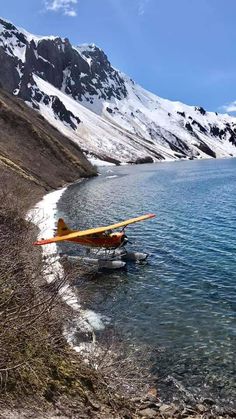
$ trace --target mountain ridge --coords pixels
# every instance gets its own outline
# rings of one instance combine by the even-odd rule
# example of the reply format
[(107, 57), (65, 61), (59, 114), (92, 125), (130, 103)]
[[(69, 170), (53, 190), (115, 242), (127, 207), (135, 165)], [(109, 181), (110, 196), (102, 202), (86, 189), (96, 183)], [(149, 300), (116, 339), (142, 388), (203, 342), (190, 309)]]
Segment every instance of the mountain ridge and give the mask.
[(0, 58), (3, 65), (0, 71), (0, 82), (8, 91), (21, 98), (29, 105), (37, 110), (52, 124), (80, 146), (87, 156), (116, 163), (169, 160), (236, 156), (236, 118), (212, 112), (208, 112), (201, 107), (195, 107), (161, 98), (149, 92), (137, 84), (129, 77), (112, 66), (104, 52), (95, 45), (72, 46), (68, 39), (53, 36), (45, 37), (38, 37), (18, 28), (0, 18)]

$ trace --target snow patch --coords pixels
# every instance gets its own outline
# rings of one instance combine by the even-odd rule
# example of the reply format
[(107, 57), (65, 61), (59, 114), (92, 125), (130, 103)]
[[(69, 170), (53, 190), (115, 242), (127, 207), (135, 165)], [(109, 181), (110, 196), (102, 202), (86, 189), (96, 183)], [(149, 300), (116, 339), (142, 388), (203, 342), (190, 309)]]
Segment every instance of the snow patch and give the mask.
[[(37, 203), (35, 207), (28, 212), (27, 219), (37, 225), (40, 231), (38, 235), (38, 239), (53, 237), (56, 225), (57, 203), (67, 188), (64, 188), (45, 195), (41, 201)], [(79, 327), (83, 330), (90, 331), (97, 330), (101, 330), (105, 327), (102, 320), (102, 316), (90, 310), (82, 310), (80, 304), (78, 297), (69, 284), (65, 284), (59, 291), (62, 299), (66, 304), (70, 306), (77, 315)], [(55, 243), (48, 245), (42, 246), (43, 255), (45, 264), (45, 269), (44, 273), (46, 281), (50, 283), (59, 279), (59, 280), (64, 278), (64, 271), (60, 262), (60, 258), (57, 252), (57, 247)]]

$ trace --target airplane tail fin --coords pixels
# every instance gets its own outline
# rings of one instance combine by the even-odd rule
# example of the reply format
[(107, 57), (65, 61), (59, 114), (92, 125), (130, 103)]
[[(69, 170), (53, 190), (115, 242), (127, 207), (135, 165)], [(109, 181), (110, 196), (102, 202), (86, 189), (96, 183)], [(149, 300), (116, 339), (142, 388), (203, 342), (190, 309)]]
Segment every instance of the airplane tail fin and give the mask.
[(57, 236), (63, 236), (68, 234), (74, 231), (68, 228), (68, 227), (62, 218), (61, 217), (58, 221), (57, 228)]

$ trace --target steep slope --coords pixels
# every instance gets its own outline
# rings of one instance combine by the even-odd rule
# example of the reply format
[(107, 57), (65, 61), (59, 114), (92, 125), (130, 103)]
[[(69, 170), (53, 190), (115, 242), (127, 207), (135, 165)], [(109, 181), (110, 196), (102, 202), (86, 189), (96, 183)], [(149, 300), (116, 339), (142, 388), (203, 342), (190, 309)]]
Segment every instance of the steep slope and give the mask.
[(149, 157), (149, 161), (166, 159), (219, 157), (236, 156), (236, 118), (211, 112), (207, 112), (201, 107), (193, 107), (159, 98), (141, 87), (124, 74), (113, 68), (102, 50), (93, 45), (73, 47), (68, 40), (57, 37), (37, 37), (17, 28), (8, 22), (0, 20), (0, 59), (3, 64), (0, 69), (0, 82), (11, 92), (21, 97), (31, 106), (37, 109), (55, 126), (80, 145), (85, 153), (109, 161), (120, 162), (137, 161)]
[(63, 183), (74, 181), (80, 177), (86, 177), (94, 174), (94, 169), (84, 156), (79, 147), (63, 135), (46, 121), (42, 116), (29, 107), (21, 100), (0, 89), (0, 172), (7, 171), (13, 177), (18, 178), (44, 189), (59, 188)]

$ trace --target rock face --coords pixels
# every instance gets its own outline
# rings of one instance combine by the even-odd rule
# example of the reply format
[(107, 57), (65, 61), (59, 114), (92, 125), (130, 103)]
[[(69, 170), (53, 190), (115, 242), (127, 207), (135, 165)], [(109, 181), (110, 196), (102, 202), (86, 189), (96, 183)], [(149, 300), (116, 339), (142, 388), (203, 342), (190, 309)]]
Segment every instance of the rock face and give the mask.
[(72, 46), (67, 38), (53, 37), (37, 37), (0, 19), (0, 82), (3, 87), (13, 94), (22, 98), (29, 105), (37, 110), (55, 126), (74, 141), (78, 143), (85, 152), (107, 161), (113, 160), (120, 162), (137, 161), (141, 162), (149, 155), (149, 161), (183, 159), (236, 156), (236, 118), (207, 111), (201, 107), (194, 107), (162, 99), (145, 90), (124, 74), (113, 68), (104, 52), (93, 44), (77, 47)]
[(58, 89), (60, 89), (75, 99), (81, 101), (85, 95), (96, 96), (105, 100), (114, 97), (120, 100), (127, 95), (125, 84), (118, 71), (113, 69), (104, 52), (95, 46), (88, 46), (88, 50), (82, 47), (74, 48), (66, 37), (64, 40), (59, 37), (46, 37), (38, 38), (23, 31), (19, 30), (13, 25), (0, 19), (0, 29), (1, 33), (0, 40), (0, 55), (2, 65), (0, 69), (0, 79), (4, 87), (8, 90), (20, 96), (25, 100), (31, 100), (32, 93), (29, 84), (32, 83), (32, 73), (38, 75)]

